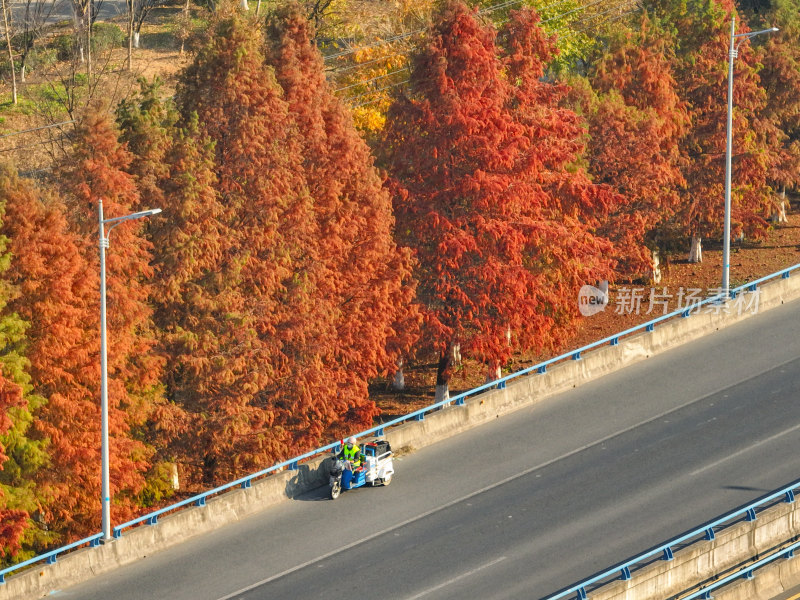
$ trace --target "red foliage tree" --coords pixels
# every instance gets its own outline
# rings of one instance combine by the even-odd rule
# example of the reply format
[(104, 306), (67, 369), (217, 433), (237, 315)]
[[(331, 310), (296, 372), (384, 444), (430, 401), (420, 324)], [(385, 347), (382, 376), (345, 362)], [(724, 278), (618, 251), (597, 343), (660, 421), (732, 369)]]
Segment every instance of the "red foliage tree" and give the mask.
[[(387, 352), (387, 341), (391, 339), (396, 350), (407, 349), (415, 337), (413, 287), (408, 284), (411, 263), (407, 251), (399, 251), (394, 242), (391, 200), (374, 165), (370, 150), (353, 125), (352, 117), (326, 84), (322, 55), (312, 44), (308, 21), (293, 5), (273, 15), (268, 32), (268, 63), (273, 66), (300, 134), (305, 179), (312, 201), (319, 234), (314, 241), (321, 268), (318, 274), (315, 310), (308, 325), (315, 331), (310, 348), (296, 348), (288, 353), (305, 359), (295, 365), (293, 378), (313, 390), (309, 404), (296, 404), (296, 423), (308, 423), (295, 431), (294, 436), (305, 436), (308, 443), (315, 442), (326, 428), (336, 422), (338, 434), (370, 425), (376, 409), (368, 397), (367, 382), (381, 371), (394, 368), (397, 356)], [(313, 364), (320, 364), (325, 372), (316, 374)]]
[[(700, 245), (702, 238), (719, 236), (722, 232), (725, 176), (728, 57), (731, 18), (734, 13), (733, 3), (727, 0), (706, 3), (692, 2), (673, 7), (672, 21), (679, 37), (685, 41), (678, 50), (674, 71), (682, 99), (686, 102), (691, 122), (681, 145), (684, 177), (686, 181), (680, 214), (684, 232), (693, 239), (690, 260), (701, 260)], [(765, 96), (757, 74), (757, 53), (747, 40), (740, 44), (734, 67), (732, 186), (731, 195), (732, 211), (731, 232), (734, 237), (742, 233), (755, 237), (764, 236), (767, 226), (765, 218), (771, 213), (773, 203), (767, 177), (775, 152), (768, 120), (762, 118)], [(747, 26), (737, 19), (737, 32), (747, 32)]]
[[(540, 60), (526, 51), (550, 43), (532, 26), (536, 18), (526, 11), (516, 14), (505, 38), (508, 43), (508, 75), (495, 44), (493, 29), (479, 25), (473, 13), (462, 4), (448, 3), (437, 20), (428, 43), (414, 59), (410, 94), (400, 97), (390, 110), (386, 128), (385, 147), (395, 205), (398, 240), (413, 249), (419, 264), (415, 272), (419, 285), (419, 296), (424, 305), (425, 330), (440, 355), (437, 382), (438, 397), (446, 395), (451, 347), (458, 343), (463, 351), (488, 364), (492, 373), (510, 357), (514, 346), (537, 347), (552, 341), (553, 326), (575, 314), (577, 291), (571, 284), (578, 277), (608, 275), (608, 262), (595, 257), (610, 245), (594, 238), (581, 220), (614, 199), (613, 194), (591, 186), (585, 176), (568, 177), (564, 168), (580, 147), (570, 138), (576, 130), (574, 114), (560, 113), (552, 106), (560, 91), (536, 84)], [(542, 104), (531, 105), (536, 97)]]
[[(0, 558), (13, 557), (21, 548), (21, 542), (23, 535), (29, 524), (27, 511), (9, 507), (1, 484), (0, 486)], [(21, 387), (7, 379), (0, 372), (0, 437), (12, 429), (13, 423), (9, 413), (14, 408), (20, 409), (25, 406)], [(3, 444), (0, 442), (0, 472), (9, 457), (5, 454)]]
[[(10, 493), (17, 491), (13, 481), (7, 481), (5, 470), (10, 458), (6, 453), (7, 435), (12, 432), (16, 425), (15, 421), (23, 414), (27, 413), (27, 402), (24, 400), (22, 386), (10, 380), (0, 370), (0, 559), (13, 558), (22, 548), (22, 542), (23, 536), (30, 526), (29, 515), (28, 511), (21, 509), (13, 496), (9, 497)], [(8, 325), (8, 318), (4, 318), (4, 325)], [(1, 565), (7, 561), (0, 561)]]
[[(29, 493), (28, 511), (47, 524), (46, 530), (25, 536), (35, 551), (61, 535), (80, 536), (97, 528), (88, 515), (99, 514), (99, 432), (94, 439), (91, 433), (99, 431), (99, 414), (94, 397), (96, 392), (87, 387), (97, 385), (97, 332), (87, 333), (87, 325), (98, 318), (87, 311), (89, 294), (96, 299), (96, 275), (92, 276), (58, 205), (50, 195), (39, 190), (32, 182), (19, 178), (13, 169), (5, 167), (0, 174), (0, 191), (6, 210), (1, 232), (8, 237), (13, 257), (7, 276), (19, 292), (9, 303), (9, 309), (29, 322), (24, 347), (33, 394), (48, 401), (34, 407), (31, 434), (37, 445), (20, 446), (27, 460), (38, 463), (38, 469), (18, 469), (35, 491)], [(44, 456), (42, 448), (46, 441), (49, 457)]]
[[(97, 220), (98, 198), (103, 198), (105, 219), (125, 215), (138, 208), (139, 197), (132, 177), (125, 172), (131, 156), (117, 140), (118, 133), (103, 110), (88, 116), (79, 132), (72, 163), (64, 175), (70, 194), (67, 200), (69, 214), (79, 237), (64, 243), (64, 255), (58, 260), (71, 263), (62, 282), (47, 269), (38, 275), (43, 281), (43, 293), (73, 280), (72, 294), (64, 302), (71, 300), (83, 311), (80, 325), (75, 324), (78, 315), (58, 309), (74, 345), (66, 350), (73, 353), (73, 360), (62, 363), (63, 373), (48, 373), (55, 388), (41, 426), (59, 448), (53, 451), (53, 485), (64, 502), (57, 504), (57, 519), (66, 522), (73, 536), (95, 530), (98, 525), (100, 416), (99, 411), (99, 266)], [(141, 222), (128, 222), (114, 228), (107, 256), (108, 342), (110, 475), (112, 498), (112, 519), (119, 520), (133, 516), (138, 496), (143, 488), (152, 450), (137, 439), (157, 397), (161, 359), (152, 352), (154, 343), (150, 320), (148, 280), (152, 277), (150, 246), (139, 234)], [(55, 214), (43, 220), (37, 233), (40, 244), (51, 229), (64, 235), (61, 219)], [(43, 346), (51, 333), (42, 337)]]
[(771, 141), (770, 147), (776, 151), (770, 166), (768, 181), (780, 194), (774, 214), (774, 220), (785, 220), (785, 197), (787, 189), (796, 189), (800, 184), (800, 45), (800, 19), (795, 12), (794, 21), (789, 22), (787, 27), (782, 23), (779, 33), (771, 34), (759, 58), (763, 66), (759, 73), (760, 82), (766, 93), (766, 102), (762, 116), (771, 127), (768, 135)]
[(645, 239), (653, 250), (657, 248), (680, 205), (680, 191), (685, 185), (681, 170), (680, 143), (688, 124), (686, 109), (677, 92), (669, 61), (664, 52), (663, 38), (654, 37), (646, 18), (639, 32), (617, 40), (611, 50), (594, 68), (590, 78), (593, 87), (600, 94), (587, 109), (590, 133), (587, 153), (594, 182), (613, 186), (627, 201), (619, 207), (619, 212), (612, 220), (614, 232), (608, 234), (629, 251), (620, 253), (621, 270), (629, 276), (649, 275), (652, 266), (650, 254), (642, 243)]
[[(221, 354), (212, 357), (206, 383), (212, 392), (201, 397), (191, 394), (185, 397), (202, 416), (203, 426), (195, 435), (202, 449), (203, 472), (207, 480), (253, 469), (291, 455), (296, 449), (286, 427), (313, 430), (313, 389), (305, 384), (325, 375), (321, 362), (291, 353), (298, 349), (309, 353), (316, 335), (313, 318), (317, 313), (316, 287), (324, 267), (314, 245), (319, 236), (311, 198), (305, 186), (298, 136), (274, 73), (264, 62), (263, 40), (257, 27), (239, 14), (228, 15), (223, 7), (194, 63), (187, 69), (178, 88), (177, 105), (185, 123), (196, 112), (201, 136), (214, 141), (216, 185), (224, 211), (220, 219), (224, 228), (216, 274), (219, 284), (215, 309), (225, 316), (217, 340)], [(292, 379), (295, 364), (309, 365), (303, 379)]]

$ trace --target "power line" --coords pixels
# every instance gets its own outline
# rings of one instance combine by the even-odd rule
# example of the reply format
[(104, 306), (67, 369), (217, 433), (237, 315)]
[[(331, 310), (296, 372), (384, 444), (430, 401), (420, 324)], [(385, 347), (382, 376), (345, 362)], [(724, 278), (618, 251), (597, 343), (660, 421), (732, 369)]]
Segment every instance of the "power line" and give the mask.
[[(582, 23), (587, 23), (597, 18), (614, 11), (629, 4), (623, 0), (604, 12), (591, 15), (574, 22), (567, 24), (567, 28)], [(362, 98), (370, 96), (386, 90), (410, 82), (409, 78), (402, 81), (398, 82), (348, 98), (348, 102), (352, 102)], [(404, 68), (390, 73), (333, 90), (334, 93), (346, 89), (369, 83), (378, 79), (384, 78), (396, 73), (408, 70), (408, 68)], [(573, 36), (588, 30), (590, 26), (587, 26), (582, 29), (562, 35), (557, 31), (554, 33), (559, 34), (559, 40), (568, 39)], [(375, 99), (359, 103), (351, 106), (352, 110), (382, 100), (376, 97)], [(636, 5), (636, 8), (625, 12), (621, 14), (613, 20), (618, 20), (626, 15), (641, 9), (640, 5)], [(574, 9), (547, 19), (547, 21), (551, 21), (572, 13), (579, 9)], [(599, 4), (602, 0), (596, 0), (584, 6), (583, 9)], [(501, 5), (510, 5), (524, 0), (510, 0)], [(561, 0), (559, 2), (548, 6), (554, 6), (562, 3), (567, 0)]]
[[(323, 57), (325, 61), (331, 59), (338, 58), (364, 50), (376, 47), (404, 39), (427, 31), (428, 27), (424, 27), (413, 31), (381, 39), (374, 43), (329, 54)], [(518, 3), (524, 2), (526, 0), (507, 0), (507, 1), (496, 4), (477, 11), (477, 14), (484, 15)], [(536, 10), (540, 12), (559, 5), (569, 0), (558, 0), (558, 1)]]
[[(370, 79), (360, 81), (332, 90), (335, 93), (370, 83), (376, 80), (385, 78), (397, 73), (408, 70), (408, 67), (386, 74), (377, 76)], [(542, 24), (556, 20), (579, 11), (585, 10), (606, 0), (594, 0), (588, 4), (550, 17), (540, 22)], [(490, 7), (477, 12), (479, 14), (486, 14), (505, 7), (525, 1), (523, 0), (509, 0)], [(402, 53), (394, 53), (386, 57), (381, 57), (356, 65), (352, 65), (340, 70), (342, 71), (355, 69), (387, 58), (396, 56)], [(574, 24), (591, 20), (610, 11), (590, 16), (567, 24), (568, 27)], [(542, 11), (561, 5), (569, 0), (559, 0), (540, 9)], [(625, 4), (625, 2), (620, 2), (610, 10), (614, 10)], [(561, 35), (562, 40), (573, 36), (571, 35)], [(365, 94), (375, 93), (384, 89), (379, 90), (374, 90)], [(385, 43), (385, 42), (376, 42), (376, 44)], [(362, 95), (355, 97), (357, 98), (362, 97)]]
[(406, 67), (381, 75), (380, 75), (367, 80), (361, 81), (342, 87), (332, 90), (333, 93), (339, 92), (345, 90), (362, 85), (364, 85), (380, 79), (386, 78), (398, 73), (408, 71), (411, 67)]
[[(372, 90), (348, 99), (353, 101), (363, 97), (369, 96), (403, 84), (408, 83), (411, 79), (404, 79), (404, 80), (391, 84), (375, 90)], [(378, 99), (372, 101), (360, 104), (351, 108), (355, 108), (380, 100)]]
[(16, 150), (22, 150), (30, 148), (44, 144), (58, 141), (69, 137), (67, 135), (63, 135), (57, 137), (21, 146), (16, 146), (4, 149), (0, 149), (0, 153), (5, 152), (10, 152)]
[(0, 135), (0, 139), (4, 139), (10, 137), (25, 133), (28, 133), (51, 128), (76, 122), (76, 120), (71, 120), (52, 124), (29, 129), (13, 132), (8, 134)]
[(330, 72), (333, 73), (339, 73), (351, 70), (360, 68), (367, 65), (384, 60), (397, 56), (401, 56), (402, 53), (397, 52), (388, 55), (379, 57), (371, 60), (344, 67), (332, 69)]
[[(632, 14), (641, 10), (641, 6), (638, 5), (634, 8), (626, 11), (612, 19), (603, 22), (597, 25), (603, 25), (615, 22), (627, 15)], [(562, 39), (568, 39), (578, 34), (583, 33), (589, 29), (589, 25), (579, 30), (573, 31), (561, 38)], [(621, 4), (610, 9), (592, 16), (591, 18), (597, 18), (615, 10), (625, 3), (619, 3)]]

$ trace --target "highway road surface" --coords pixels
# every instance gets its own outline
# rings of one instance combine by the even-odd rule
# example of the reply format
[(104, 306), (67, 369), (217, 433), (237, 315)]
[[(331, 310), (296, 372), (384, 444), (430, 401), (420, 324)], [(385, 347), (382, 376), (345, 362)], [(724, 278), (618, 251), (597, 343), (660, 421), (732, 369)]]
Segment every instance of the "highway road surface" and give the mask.
[(800, 477), (800, 302), (793, 302), (545, 401), (398, 459), (393, 484), (384, 488), (363, 488), (344, 493), (337, 501), (325, 500), (325, 489), (285, 503), (73, 588), (53, 591), (52, 597), (87, 600), (360, 599), (485, 599), (540, 598), (646, 550)]

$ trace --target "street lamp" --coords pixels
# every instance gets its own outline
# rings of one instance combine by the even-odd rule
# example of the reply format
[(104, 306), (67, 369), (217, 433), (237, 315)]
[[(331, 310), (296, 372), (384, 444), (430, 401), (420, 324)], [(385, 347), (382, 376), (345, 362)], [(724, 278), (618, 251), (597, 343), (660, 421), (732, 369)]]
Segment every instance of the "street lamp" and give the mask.
[[(111, 540), (110, 507), (109, 463), (108, 425), (107, 361), (106, 324), (106, 292), (105, 251), (109, 246), (109, 236), (112, 228), (125, 221), (150, 216), (160, 213), (162, 209), (153, 209), (130, 214), (126, 216), (107, 219), (103, 219), (103, 210), (102, 197), (98, 199), (99, 218), (99, 244), (100, 250), (101, 292), (101, 452), (102, 472), (101, 489), (102, 523), (103, 541)], [(108, 233), (104, 233), (104, 226), (110, 224)]]
[[(732, 137), (733, 84), (733, 61), (738, 55), (739, 45), (745, 40), (761, 34), (779, 31), (777, 27), (747, 33), (735, 34), (735, 17), (732, 16), (729, 52), (727, 123), (725, 187), (724, 230), (723, 247), (723, 265), (722, 290), (725, 300), (729, 299), (730, 235), (731, 203), (731, 171)], [(742, 39), (734, 46), (736, 38)]]

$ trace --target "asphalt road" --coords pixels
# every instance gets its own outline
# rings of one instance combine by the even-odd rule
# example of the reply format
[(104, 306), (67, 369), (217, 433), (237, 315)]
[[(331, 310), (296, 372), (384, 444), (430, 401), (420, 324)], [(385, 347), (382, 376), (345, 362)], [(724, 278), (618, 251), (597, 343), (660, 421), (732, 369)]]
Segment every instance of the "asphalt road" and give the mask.
[[(96, 0), (95, 5), (99, 21), (109, 21), (121, 15), (127, 15), (127, 3), (123, 0)], [(72, 3), (68, 0), (55, 0), (54, 2), (45, 4), (45, 13), (49, 11), (49, 17), (46, 22), (53, 23), (64, 21), (72, 21), (73, 15)], [(25, 17), (25, 12), (27, 4), (26, 0), (11, 0), (11, 9), (14, 23), (21, 24)], [(31, 4), (31, 9), (33, 10), (37, 0), (34, 0)]]
[(107, 600), (186, 600), (330, 598), (376, 598), (389, 599), (540, 598), (645, 550), (800, 477), (800, 402), (800, 303), (795, 301), (673, 351), (658, 355), (592, 383), (398, 459), (393, 484), (385, 488), (364, 488), (345, 493), (336, 501), (325, 500), (323, 490), (273, 508), (70, 589), (54, 591), (53, 597)]

